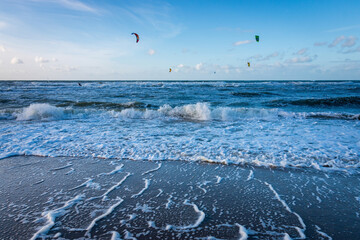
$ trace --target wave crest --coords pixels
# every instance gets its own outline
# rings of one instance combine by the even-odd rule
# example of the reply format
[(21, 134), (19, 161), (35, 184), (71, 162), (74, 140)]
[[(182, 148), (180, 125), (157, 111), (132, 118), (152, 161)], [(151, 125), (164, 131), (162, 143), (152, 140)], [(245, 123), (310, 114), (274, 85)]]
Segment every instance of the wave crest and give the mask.
[(17, 115), (16, 120), (24, 121), (29, 120), (56, 120), (63, 119), (65, 116), (64, 109), (62, 108), (53, 106), (49, 104), (43, 103), (39, 104), (32, 104), (28, 107), (24, 108), (19, 114), (15, 114)]
[(190, 104), (182, 106), (180, 106), (172, 108), (171, 106), (167, 104), (159, 108), (158, 112), (162, 113), (167, 116), (177, 117), (185, 119), (198, 120), (203, 120), (201, 121), (210, 120), (211, 118), (211, 112), (210, 107), (208, 103), (197, 103), (195, 104)]

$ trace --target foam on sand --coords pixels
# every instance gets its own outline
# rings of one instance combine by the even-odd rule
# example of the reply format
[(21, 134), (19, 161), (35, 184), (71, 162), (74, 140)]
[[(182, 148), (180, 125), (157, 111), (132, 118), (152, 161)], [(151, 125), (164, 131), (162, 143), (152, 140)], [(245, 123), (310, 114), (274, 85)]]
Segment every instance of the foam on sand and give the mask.
[(254, 178), (254, 175), (253, 170), (250, 170), (250, 172), (248, 176), (246, 181), (248, 181)]
[(304, 232), (306, 229), (306, 225), (304, 223), (302, 218), (295, 212), (293, 212), (283, 199), (281, 199), (279, 195), (274, 189), (270, 183), (264, 182), (270, 189), (275, 195), (276, 199), (280, 201), (283, 206), (284, 206), (287, 211), (295, 215), (298, 219), (302, 227), (302, 229), (298, 228), (300, 227), (295, 227), (295, 228), (298, 232), (300, 236), (299, 239), (305, 239), (306, 237), (304, 233)]
[(124, 166), (124, 164), (122, 164), (117, 166), (116, 165), (115, 169), (110, 172), (106, 173), (102, 173), (98, 174), (98, 176), (111, 175), (115, 174), (121, 171)]
[(42, 213), (42, 214), (47, 220), (47, 224), (39, 229), (31, 238), (30, 240), (35, 240), (43, 235), (46, 235), (49, 231), (55, 224), (55, 222), (56, 218), (65, 215), (67, 211), (66, 210), (70, 208), (77, 203), (83, 200), (85, 196), (86, 195), (80, 194), (82, 195), (78, 195), (71, 199), (66, 202), (65, 203), (62, 207), (52, 210)]
[(235, 225), (239, 227), (239, 232), (241, 236), (239, 239), (240, 240), (247, 240), (248, 236), (248, 233), (245, 227), (239, 224), (237, 224)]
[(87, 230), (86, 235), (87, 236), (91, 237), (90, 233), (92, 229), (98, 221), (99, 221), (107, 216), (113, 212), (115, 208), (121, 204), (124, 200), (120, 198), (117, 198), (118, 201), (114, 204), (112, 205), (101, 215), (92, 220), (92, 221), (88, 227), (85, 229)]
[(119, 233), (115, 231), (110, 232), (112, 233), (112, 235), (111, 240), (121, 240), (121, 237)]
[(49, 170), (52, 171), (56, 171), (64, 169), (72, 166), (72, 163), (71, 162), (69, 163), (64, 166), (59, 167)]
[(150, 184), (150, 180), (148, 179), (143, 179), (145, 183), (145, 184), (144, 188), (139, 191), (141, 192), (138, 192), (138, 193), (131, 196), (131, 198), (134, 198), (140, 196), (147, 188), (148, 190), (148, 188)]
[(192, 224), (184, 226), (176, 226), (168, 224), (166, 227), (166, 230), (173, 229), (182, 230), (194, 228), (198, 227), (203, 221), (205, 218), (205, 213), (199, 209), (197, 205), (193, 203), (190, 203), (189, 200), (186, 199), (183, 203), (185, 205), (192, 206), (195, 212), (198, 213), (198, 217), (194, 224)]
[(158, 170), (161, 168), (162, 164), (161, 161), (159, 164), (158, 162), (158, 167), (154, 168), (155, 169), (150, 169), (150, 170), (143, 173), (141, 174), (144, 175), (145, 175)]
[(88, 180), (81, 184), (71, 189), (68, 190), (72, 191), (78, 189), (82, 187), (89, 187), (93, 189), (101, 189), (101, 186), (97, 183), (93, 182), (94, 179), (90, 178), (88, 178)]
[(119, 187), (119, 186), (132, 174), (128, 172), (127, 175), (126, 175), (118, 182), (114, 185), (112, 186), (107, 190), (100, 196), (89, 198), (88, 201), (94, 200), (95, 199), (102, 198), (102, 201), (104, 201), (108, 199), (108, 194)]
[(327, 238), (328, 240), (332, 240), (332, 237), (331, 237), (327, 234), (321, 231), (320, 232), (321, 228), (319, 226), (315, 225), (316, 231), (318, 233), (323, 237)]
[(292, 239), (287, 232), (286, 234), (285, 232), (283, 240), (292, 240)]

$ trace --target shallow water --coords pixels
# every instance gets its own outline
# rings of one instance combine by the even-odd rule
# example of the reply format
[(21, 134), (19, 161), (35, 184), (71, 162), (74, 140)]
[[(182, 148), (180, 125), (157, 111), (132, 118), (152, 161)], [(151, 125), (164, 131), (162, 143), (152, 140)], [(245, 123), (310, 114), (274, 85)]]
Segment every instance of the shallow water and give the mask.
[(308, 168), (299, 170), (258, 168), (251, 166), (246, 167), (174, 161), (139, 161), (60, 157), (56, 158), (36, 157), (20, 157), (5, 158), (0, 163), (0, 173), (4, 180), (0, 182), (0, 191), (2, 195), (0, 202), (0, 239), (156, 239), (313, 239), (359, 239), (358, 230), (360, 226), (360, 187), (358, 175), (337, 172), (327, 173)]
[(177, 160), (217, 162), (227, 164), (247, 164), (259, 166), (273, 166), (290, 168), (297, 167), (315, 168), (321, 171), (344, 171), (350, 173), (359, 172), (360, 163), (360, 82), (347, 81), (327, 82), (230, 82), (224, 81), (208, 82), (82, 82), (80, 87), (76, 82), (22, 82), (0, 82), (0, 158), (17, 155), (96, 157), (141, 160)]

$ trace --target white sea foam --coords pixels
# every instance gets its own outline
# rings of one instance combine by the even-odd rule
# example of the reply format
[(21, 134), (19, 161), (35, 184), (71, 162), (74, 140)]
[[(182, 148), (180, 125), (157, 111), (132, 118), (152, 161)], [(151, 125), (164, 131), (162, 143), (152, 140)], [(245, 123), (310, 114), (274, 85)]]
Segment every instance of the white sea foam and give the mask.
[(198, 217), (195, 222), (194, 224), (191, 224), (183, 226), (176, 226), (168, 224), (167, 223), (166, 230), (175, 229), (183, 230), (192, 228), (196, 228), (197, 227), (204, 221), (205, 217), (205, 213), (199, 209), (197, 205), (193, 203), (190, 203), (189, 200), (186, 200), (182, 203), (185, 205), (192, 206), (194, 210), (198, 215)]
[(72, 163), (68, 163), (64, 166), (59, 167), (52, 169), (49, 170), (54, 171), (55, 171), (64, 169), (72, 166)]
[(287, 232), (286, 234), (285, 232), (283, 240), (292, 240), (292, 239)]
[(112, 233), (112, 235), (111, 240), (121, 240), (121, 237), (119, 233), (115, 231), (110, 232)]
[(298, 232), (300, 236), (299, 239), (305, 239), (306, 237), (304, 233), (305, 229), (306, 231), (306, 226), (301, 217), (295, 212), (293, 212), (287, 204), (279, 195), (275, 190), (272, 185), (266, 182), (264, 182), (270, 189), (274, 194), (277, 200), (281, 202), (281, 203), (285, 208), (287, 211), (295, 215), (298, 219), (302, 227), (302, 229), (299, 229), (301, 228), (295, 226), (295, 228)]
[(219, 184), (221, 182), (222, 178), (223, 177), (217, 176), (216, 175), (216, 180), (217, 178), (216, 183)]
[[(47, 104), (32, 104), (17, 115), (19, 119), (34, 119), (45, 120), (66, 118), (68, 121), (49, 121), (45, 124), (41, 121), (33, 121), (28, 124), (14, 124), (8, 121), (0, 126), (0, 159), (16, 155), (93, 157), (141, 160), (175, 160), (200, 161), (218, 164), (250, 164), (260, 166), (293, 168), (310, 167), (322, 171), (345, 171), (351, 173), (359, 171), (360, 163), (359, 157), (360, 153), (359, 142), (353, 139), (360, 139), (357, 122), (351, 121), (317, 123), (306, 119), (310, 115), (320, 113), (303, 113), (285, 112), (279, 109), (216, 107), (204, 102), (175, 106), (166, 105), (145, 109), (137, 109), (133, 108), (114, 111), (108, 111), (103, 109), (91, 110), (86, 114), (79, 114), (78, 109), (72, 110), (71, 114), (67, 114), (68, 110)], [(42, 115), (40, 109), (50, 109), (48, 114)], [(325, 113), (329, 114), (347, 116), (341, 113)]]
[(111, 175), (115, 174), (121, 171), (124, 165), (125, 164), (122, 164), (117, 166), (116, 165), (115, 169), (110, 172), (106, 173), (102, 173), (98, 174), (98, 176)]
[(91, 237), (90, 233), (92, 229), (95, 225), (97, 222), (106, 217), (113, 212), (116, 207), (120, 205), (123, 201), (123, 199), (119, 198), (117, 198), (117, 202), (109, 207), (103, 214), (99, 216), (92, 220), (92, 221), (86, 229), (87, 230), (86, 235), (90, 237)]
[(70, 191), (78, 189), (82, 187), (88, 187), (93, 189), (97, 189), (97, 190), (101, 189), (101, 188), (100, 184), (93, 182), (94, 179), (88, 178), (88, 180), (87, 180), (83, 183), (71, 189), (70, 190)]
[(115, 117), (129, 118), (132, 119), (136, 118), (149, 119), (163, 118), (170, 117), (188, 120), (192, 120), (207, 121), (211, 120), (230, 121), (237, 121), (245, 119), (259, 119), (276, 120), (280, 118), (285, 118), (304, 119), (308, 118), (329, 119), (357, 120), (360, 118), (360, 114), (324, 112), (289, 112), (276, 108), (257, 108), (241, 107), (237, 108), (229, 107), (220, 107), (212, 108), (209, 103), (203, 102), (197, 102), (199, 103), (172, 107), (168, 104), (165, 104), (156, 110), (152, 109), (139, 109), (131, 108), (125, 109), (119, 112), (110, 111), (111, 115)]
[(102, 201), (104, 201), (108, 199), (108, 194), (118, 188), (118, 187), (132, 174), (128, 172), (127, 175), (126, 175), (118, 182), (114, 185), (112, 186), (108, 189), (100, 196), (89, 198), (88, 201), (94, 200), (95, 199), (102, 198)]
[(150, 180), (148, 179), (144, 179), (144, 181), (145, 185), (143, 189), (141, 189), (138, 193), (131, 196), (131, 198), (134, 198), (140, 196), (147, 188), (148, 190), (148, 188), (150, 184)]
[(331, 237), (327, 234), (324, 232), (320, 231), (321, 229), (319, 226), (315, 225), (316, 231), (318, 233), (323, 237), (327, 238), (328, 240), (332, 240), (332, 237)]
[(39, 229), (31, 238), (30, 240), (35, 240), (42, 237), (42, 236), (47, 234), (50, 229), (55, 225), (55, 222), (56, 218), (65, 215), (67, 211), (66, 210), (70, 208), (77, 203), (83, 200), (85, 196), (86, 195), (81, 194), (67, 201), (62, 207), (52, 210), (42, 213), (42, 214), (47, 221), (47, 224)]
[(21, 113), (17, 114), (17, 120), (54, 120), (63, 119), (65, 116), (64, 110), (63, 108), (59, 108), (46, 103), (43, 103), (39, 104), (32, 104), (28, 107), (24, 108)]
[(163, 163), (159, 163), (158, 165), (159, 166), (153, 169), (151, 169), (141, 174), (144, 175), (145, 175), (158, 170), (161, 168), (162, 164)]
[(253, 179), (254, 175), (253, 170), (250, 170), (250, 172), (248, 176), (246, 181), (248, 181), (252, 179)]
[(159, 112), (160, 112), (168, 116), (181, 117), (181, 118), (199, 120), (210, 120), (211, 118), (211, 111), (208, 103), (197, 103), (195, 104), (190, 104), (179, 107), (175, 107), (173, 108), (169, 105), (165, 105), (161, 107), (160, 106)]
[(173, 196), (171, 194), (167, 200), (167, 203), (165, 204), (165, 208), (168, 209), (170, 208), (170, 205), (174, 203), (171, 199), (172, 199)]
[(239, 224), (237, 224), (235, 225), (239, 227), (239, 231), (241, 238), (240, 236), (239, 240), (247, 240), (248, 238), (248, 233), (245, 227)]
[(125, 230), (124, 231), (124, 239), (137, 240), (134, 236), (133, 238), (133, 233), (132, 235), (129, 231)]
[(137, 203), (135, 208), (133, 209), (134, 211), (139, 210), (143, 212), (144, 213), (154, 212), (152, 207), (151, 207), (147, 204), (139, 205), (141, 204)]

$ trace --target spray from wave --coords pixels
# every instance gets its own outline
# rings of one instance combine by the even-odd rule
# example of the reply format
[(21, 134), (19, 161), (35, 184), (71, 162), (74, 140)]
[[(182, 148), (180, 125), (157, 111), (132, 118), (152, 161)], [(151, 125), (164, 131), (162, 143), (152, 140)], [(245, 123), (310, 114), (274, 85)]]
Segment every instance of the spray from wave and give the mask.
[[(277, 120), (280, 118), (306, 119), (311, 118), (326, 120), (360, 120), (360, 114), (323, 112), (290, 112), (274, 108), (270, 109), (262, 108), (250, 108), (242, 107), (238, 108), (224, 107), (211, 108), (209, 103), (197, 102), (199, 103), (172, 107), (170, 105), (166, 104), (157, 109), (142, 108), (144, 107), (136, 108), (132, 107), (121, 110), (115, 109), (105, 111), (106, 115), (110, 113), (112, 117), (124, 119), (178, 119), (188, 121), (224, 121), (259, 120)], [(68, 111), (68, 109), (63, 108), (44, 103), (40, 104), (33, 104), (23, 109), (12, 114), (17, 121), (40, 120), (61, 120), (69, 118), (73, 114), (82, 114), (85, 110), (74, 110)], [(2, 111), (0, 119), (7, 120), (12, 120), (9, 116), (9, 111)], [(101, 109), (93, 109), (89, 112), (97, 113), (105, 112)]]
[(244, 107), (238, 108), (224, 107), (220, 107), (212, 109), (208, 103), (197, 103), (195, 104), (191, 104), (173, 107), (167, 104), (161, 106), (158, 110), (146, 109), (145, 110), (132, 108), (127, 109), (117, 112), (111, 111), (114, 117), (146, 119), (169, 118), (173, 118), (194, 121), (209, 121), (213, 120), (218, 121), (239, 121), (248, 119), (276, 120), (280, 118), (285, 118), (302, 119), (313, 118), (327, 120), (360, 120), (360, 114), (342, 113), (316, 112), (288, 112), (275, 108), (271, 109), (259, 108), (248, 108)]
[(64, 119), (65, 117), (65, 113), (63, 108), (56, 107), (49, 104), (43, 103), (39, 104), (32, 104), (28, 107), (24, 108), (20, 113), (16, 114), (16, 120), (24, 121), (29, 120), (55, 120)]

